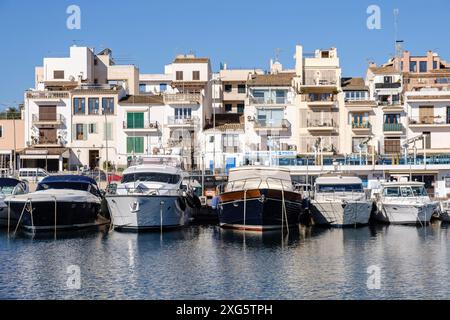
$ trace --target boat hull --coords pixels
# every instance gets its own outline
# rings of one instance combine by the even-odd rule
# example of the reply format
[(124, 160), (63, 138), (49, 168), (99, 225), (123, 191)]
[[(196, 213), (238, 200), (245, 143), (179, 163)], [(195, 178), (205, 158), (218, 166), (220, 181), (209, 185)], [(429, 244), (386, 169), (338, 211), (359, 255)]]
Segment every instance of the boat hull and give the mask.
[[(100, 202), (79, 202), (57, 201), (55, 213), (55, 201), (36, 201), (26, 204), (26, 201), (17, 201), (11, 200), (9, 204), (11, 212), (11, 220), (17, 223), (20, 219), (20, 226), (29, 231), (43, 231), (79, 229), (91, 227), (99, 225)], [(22, 219), (20, 217), (23, 210)], [(23, 212), (24, 205), (26, 207)]]
[(368, 201), (348, 201), (344, 203), (340, 201), (319, 201), (311, 200), (311, 216), (315, 225), (326, 225), (336, 227), (340, 227), (360, 225), (368, 225), (372, 209), (372, 202)]
[(432, 216), (435, 210), (435, 205), (431, 203), (419, 204), (415, 205), (411, 204), (385, 204), (380, 204), (378, 209), (375, 215), (376, 220), (386, 223), (395, 224), (416, 224), (429, 223)]
[(299, 222), (299, 217), (302, 212), (302, 202), (300, 194), (292, 192), (285, 192), (285, 203), (286, 213), (283, 209), (282, 192), (278, 190), (264, 189), (247, 190), (246, 195), (244, 191), (237, 191), (225, 193), (220, 195), (220, 203), (218, 207), (218, 215), (221, 228), (229, 228), (243, 230), (259, 231), (279, 229), (288, 226), (297, 226)]
[(132, 231), (174, 228), (181, 227), (187, 224), (189, 220), (189, 211), (183, 198), (178, 196), (144, 195), (108, 195), (106, 199), (114, 228), (118, 230), (128, 230)]

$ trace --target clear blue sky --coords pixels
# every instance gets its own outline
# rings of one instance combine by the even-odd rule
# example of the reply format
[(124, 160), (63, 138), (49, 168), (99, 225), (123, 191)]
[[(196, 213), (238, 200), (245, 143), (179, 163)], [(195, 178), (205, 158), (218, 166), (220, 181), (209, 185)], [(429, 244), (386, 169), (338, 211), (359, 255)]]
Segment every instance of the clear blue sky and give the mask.
[[(68, 56), (69, 46), (74, 43), (100, 49), (107, 46), (113, 50), (113, 55), (119, 63), (133, 63), (139, 66), (142, 73), (162, 73), (164, 64), (169, 63), (177, 53), (187, 53), (191, 50), (199, 56), (206, 56), (212, 58), (213, 68), (217, 72), (221, 61), (228, 63), (229, 67), (257, 67), (267, 69), (269, 59), (274, 57), (277, 48), (281, 49), (280, 60), (287, 67), (292, 67), (295, 44), (302, 43), (306, 52), (312, 52), (316, 48), (337, 47), (344, 76), (363, 76), (369, 59), (381, 64), (394, 54), (394, 8), (399, 8), (399, 38), (405, 41), (404, 48), (416, 55), (422, 55), (427, 50), (437, 50), (444, 59), (450, 60), (450, 0), (407, 1), (367, 0), (315, 1), (292, 0), (258, 1), (232, 0), (223, 1), (203, 0), (178, 1), (98, 0), (93, 1), (77, 0), (30, 1), (18, 0), (0, 0), (0, 33), (1, 39), (0, 62), (0, 105), (23, 101), (23, 90), (33, 86), (34, 66), (41, 65), (44, 56)], [(70, 30), (66, 28), (66, 9), (71, 3), (81, 7), (81, 30)], [(369, 30), (366, 26), (367, 15), (366, 10), (371, 3), (381, 7), (381, 30)]]

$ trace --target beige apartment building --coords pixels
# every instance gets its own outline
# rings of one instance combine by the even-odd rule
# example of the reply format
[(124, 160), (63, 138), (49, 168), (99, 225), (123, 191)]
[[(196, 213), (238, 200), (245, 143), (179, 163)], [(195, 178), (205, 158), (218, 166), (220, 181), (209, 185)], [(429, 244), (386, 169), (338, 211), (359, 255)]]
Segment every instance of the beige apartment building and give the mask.
[(24, 142), (24, 127), (23, 112), (15, 113), (4, 112), (0, 114), (0, 170), (2, 175), (7, 173), (14, 169), (18, 168), (15, 157), (17, 151), (21, 150), (25, 147)]

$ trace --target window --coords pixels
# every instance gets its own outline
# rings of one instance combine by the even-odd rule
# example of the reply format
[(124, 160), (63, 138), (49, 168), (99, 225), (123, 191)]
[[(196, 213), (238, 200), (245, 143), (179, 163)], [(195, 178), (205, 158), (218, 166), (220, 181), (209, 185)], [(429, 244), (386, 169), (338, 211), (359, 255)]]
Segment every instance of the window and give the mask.
[(284, 111), (279, 109), (259, 109), (257, 112), (257, 116), (258, 122), (262, 125), (268, 125), (279, 126), (283, 123), (282, 122), (284, 115)]
[(431, 132), (423, 132), (424, 137), (423, 146), (424, 149), (431, 149)]
[(237, 134), (226, 134), (222, 136), (222, 139), (223, 151), (229, 153), (234, 153), (238, 152), (238, 149), (240, 144), (239, 139), (239, 135)]
[(246, 88), (245, 84), (239, 84), (238, 87), (238, 93), (246, 93)]
[(99, 98), (89, 98), (88, 101), (88, 113), (91, 115), (98, 115), (99, 113)]
[(400, 146), (400, 140), (399, 138), (395, 138), (391, 139), (386, 138), (384, 141), (384, 145), (385, 153), (388, 154), (400, 154), (401, 149)]
[(64, 79), (64, 70), (54, 70), (53, 74), (54, 74), (53, 78), (56, 79)]
[(176, 71), (176, 80), (180, 80), (179, 81), (183, 80), (183, 71)]
[(241, 113), (240, 114), (244, 113), (244, 104), (240, 103), (238, 104), (237, 105), (237, 113)]
[(385, 124), (396, 124), (400, 123), (400, 114), (385, 114), (384, 121)]
[(0, 138), (4, 137), (3, 136), (3, 126), (0, 125)]
[(192, 109), (190, 108), (175, 108), (175, 119), (179, 120), (180, 119), (191, 119), (192, 117)]
[(386, 84), (387, 83), (392, 83), (393, 81), (392, 76), (384, 76), (384, 81), (382, 81)]
[(139, 89), (140, 93), (144, 93), (148, 92), (146, 90), (146, 84), (139, 84)]
[(433, 68), (434, 70), (438, 69), (438, 64), (436, 60), (434, 60), (433, 63)]
[(167, 85), (166, 83), (162, 83), (158, 86), (160, 86), (160, 92), (165, 92), (167, 89)]
[(85, 98), (74, 98), (73, 101), (73, 113), (76, 114), (85, 114)]
[(390, 197), (399, 197), (400, 195), (399, 187), (385, 187), (383, 191), (383, 196)]
[(411, 60), (410, 65), (409, 71), (412, 72), (417, 72), (417, 63), (416, 61), (412, 61)]
[(92, 123), (88, 125), (88, 133), (91, 134), (96, 134), (97, 132), (97, 124), (93, 123)]
[(231, 112), (232, 110), (232, 104), (225, 104), (225, 111), (227, 112)]
[(102, 104), (103, 114), (114, 114), (114, 98), (102, 98)]
[(193, 71), (192, 75), (192, 79), (195, 80), (200, 80), (200, 72), (198, 71)]
[(229, 93), (230, 92), (232, 91), (232, 85), (230, 84), (225, 84), (224, 87), (224, 91)]
[(121, 183), (128, 183), (137, 181), (148, 182), (155, 182), (173, 184), (177, 184), (180, 180), (181, 179), (180, 175), (176, 175), (167, 173), (153, 172), (143, 172), (139, 173), (140, 172), (136, 173), (125, 174), (122, 179)]
[(87, 125), (85, 124), (75, 124), (75, 140), (87, 140)]
[(423, 73), (426, 72), (427, 72), (427, 62), (425, 61), (420, 61), (419, 64), (419, 72)]
[(127, 153), (130, 154), (140, 154), (144, 153), (144, 137), (127, 137)]
[(144, 113), (142, 112), (128, 112), (127, 115), (127, 128), (144, 128)]
[(113, 138), (113, 128), (112, 123), (104, 123), (104, 140), (112, 140)]

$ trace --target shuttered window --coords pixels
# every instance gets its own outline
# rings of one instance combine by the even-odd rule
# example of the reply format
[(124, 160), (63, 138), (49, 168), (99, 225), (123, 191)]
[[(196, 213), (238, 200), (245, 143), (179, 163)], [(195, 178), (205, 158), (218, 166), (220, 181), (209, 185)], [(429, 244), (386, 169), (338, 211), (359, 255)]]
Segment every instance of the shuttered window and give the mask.
[(130, 154), (137, 154), (144, 153), (144, 137), (127, 137), (127, 153)]
[(144, 128), (144, 113), (140, 112), (128, 112), (127, 115), (127, 128), (140, 128), (140, 129)]

